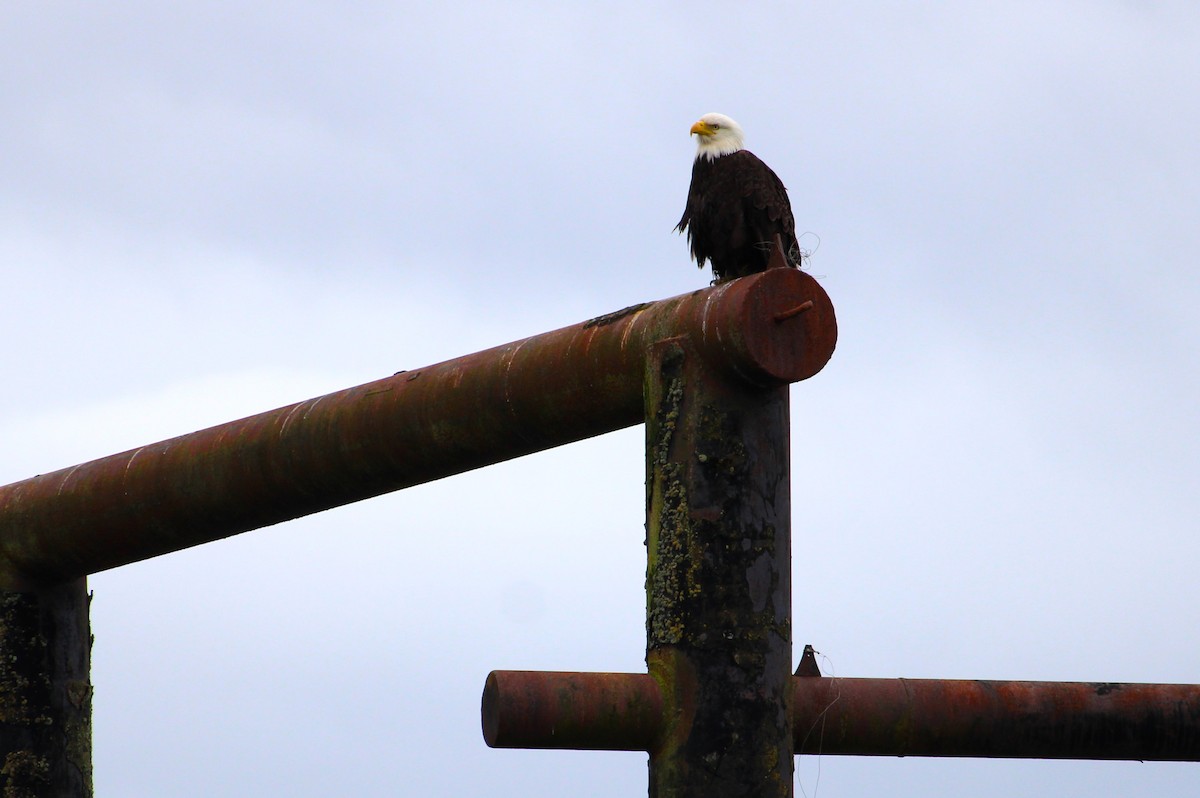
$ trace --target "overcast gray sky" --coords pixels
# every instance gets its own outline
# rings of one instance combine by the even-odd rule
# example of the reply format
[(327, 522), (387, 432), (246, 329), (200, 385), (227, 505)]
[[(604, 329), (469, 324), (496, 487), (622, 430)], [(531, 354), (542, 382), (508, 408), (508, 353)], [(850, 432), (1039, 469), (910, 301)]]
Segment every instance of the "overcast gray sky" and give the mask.
[[(702, 112), (727, 112), (786, 183), (817, 274), (839, 311), (840, 346), (825, 372), (792, 388), (796, 643), (816, 645), (825, 671), (844, 676), (1200, 682), (1199, 414), (1200, 10), (1190, 2), (828, 3), (446, 3), (14, 2), (0, 7), (0, 259), (4, 288), (0, 484), (705, 286), (673, 228), (683, 208), (694, 145), (686, 131)], [(96, 782), (99, 796), (639, 795), (647, 788), (644, 754), (490, 751), (479, 734), (479, 695), (489, 669), (644, 670), (642, 434), (640, 427), (93, 577)], [(797, 796), (1183, 795), (1195, 789), (1198, 765), (800, 757)]]

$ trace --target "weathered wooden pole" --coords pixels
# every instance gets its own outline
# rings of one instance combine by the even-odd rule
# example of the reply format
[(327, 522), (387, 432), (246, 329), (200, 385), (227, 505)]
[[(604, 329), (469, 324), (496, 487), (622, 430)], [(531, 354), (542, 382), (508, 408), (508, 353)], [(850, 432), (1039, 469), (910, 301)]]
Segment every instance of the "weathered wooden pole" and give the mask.
[(0, 795), (15, 798), (89, 798), (92, 794), (91, 736), (90, 635), (86, 578), (55, 585), (41, 586), (0, 584)]
[(664, 727), (650, 754), (650, 798), (717, 797), (791, 798), (793, 779), (791, 688), (791, 592), (788, 387), (761, 388), (717, 376), (685, 339), (657, 343), (647, 360), (646, 397), (647, 516), (647, 664), (662, 693)]

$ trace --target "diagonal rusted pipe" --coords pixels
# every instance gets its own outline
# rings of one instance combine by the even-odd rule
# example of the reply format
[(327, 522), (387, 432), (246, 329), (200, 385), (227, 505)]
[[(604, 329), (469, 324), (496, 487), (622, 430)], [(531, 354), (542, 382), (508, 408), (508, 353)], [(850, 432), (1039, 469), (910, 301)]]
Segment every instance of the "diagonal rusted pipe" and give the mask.
[(632, 425), (643, 421), (642, 389), (646, 352), (653, 342), (683, 336), (714, 368), (739, 380), (770, 386), (805, 379), (823, 368), (835, 345), (836, 327), (829, 298), (812, 278), (794, 269), (777, 269), (711, 288), (631, 308), (579, 324), (44, 475), (0, 488), (0, 589), (21, 589), (23, 585), (63, 581)]

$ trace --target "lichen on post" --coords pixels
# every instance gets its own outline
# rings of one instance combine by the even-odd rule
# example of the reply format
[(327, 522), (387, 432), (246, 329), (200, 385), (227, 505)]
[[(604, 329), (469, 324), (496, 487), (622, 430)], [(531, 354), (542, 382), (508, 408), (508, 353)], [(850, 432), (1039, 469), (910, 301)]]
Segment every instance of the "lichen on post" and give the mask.
[(90, 643), (86, 579), (49, 586), (20, 585), (20, 589), (0, 589), (0, 794), (17, 798), (88, 798), (92, 797)]
[(758, 388), (712, 374), (701, 356), (683, 339), (656, 343), (648, 359), (646, 388), (647, 462), (647, 665), (662, 690), (665, 724), (650, 758), (650, 798), (673, 796), (792, 796), (790, 513), (788, 387)]

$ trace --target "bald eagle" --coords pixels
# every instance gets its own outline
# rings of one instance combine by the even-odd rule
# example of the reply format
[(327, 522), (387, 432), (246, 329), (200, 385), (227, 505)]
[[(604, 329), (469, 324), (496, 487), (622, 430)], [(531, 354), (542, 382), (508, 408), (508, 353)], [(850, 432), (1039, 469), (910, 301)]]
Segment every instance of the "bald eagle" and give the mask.
[(735, 121), (722, 114), (708, 113), (692, 126), (690, 132), (697, 136), (698, 144), (686, 206), (676, 231), (686, 231), (692, 255), (700, 268), (710, 261), (717, 283), (766, 270), (778, 235), (781, 240), (788, 266), (800, 267), (800, 252), (795, 233), (793, 215), (785, 186), (774, 172), (761, 160), (743, 147), (744, 131)]

